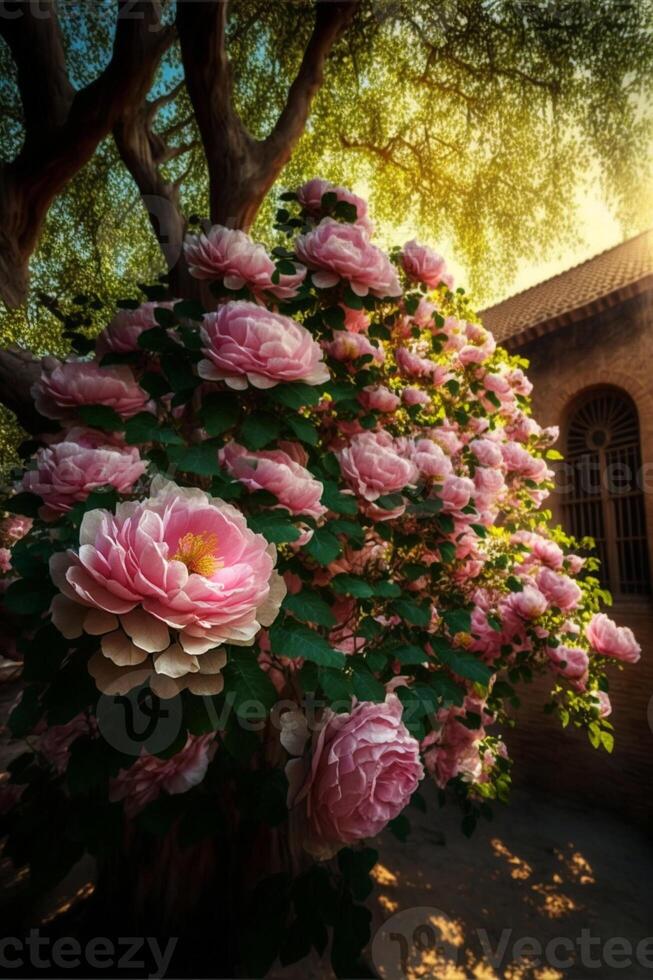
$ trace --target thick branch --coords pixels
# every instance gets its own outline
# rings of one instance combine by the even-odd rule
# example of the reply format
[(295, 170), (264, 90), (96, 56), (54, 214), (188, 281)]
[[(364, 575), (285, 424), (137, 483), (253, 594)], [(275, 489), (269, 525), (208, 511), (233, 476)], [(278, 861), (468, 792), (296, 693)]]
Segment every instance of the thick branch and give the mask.
[(27, 432), (33, 435), (43, 432), (47, 425), (35, 409), (34, 402), (30, 392), (33, 384), (38, 378), (40, 374), (39, 362), (28, 352), (15, 349), (0, 350), (0, 402), (15, 413), (19, 423)]

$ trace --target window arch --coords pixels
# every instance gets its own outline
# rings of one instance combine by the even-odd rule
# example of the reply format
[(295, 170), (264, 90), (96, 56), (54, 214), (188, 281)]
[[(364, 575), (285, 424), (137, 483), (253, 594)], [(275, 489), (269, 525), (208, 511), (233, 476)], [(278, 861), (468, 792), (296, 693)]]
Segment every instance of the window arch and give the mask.
[(586, 392), (575, 402), (568, 422), (566, 444), (569, 482), (564, 502), (565, 526), (576, 537), (590, 536), (595, 539), (601, 563), (600, 575), (602, 582), (616, 596), (632, 596), (649, 594), (651, 590), (644, 499), (641, 484), (641, 453), (637, 410), (631, 398), (618, 388), (604, 387)]

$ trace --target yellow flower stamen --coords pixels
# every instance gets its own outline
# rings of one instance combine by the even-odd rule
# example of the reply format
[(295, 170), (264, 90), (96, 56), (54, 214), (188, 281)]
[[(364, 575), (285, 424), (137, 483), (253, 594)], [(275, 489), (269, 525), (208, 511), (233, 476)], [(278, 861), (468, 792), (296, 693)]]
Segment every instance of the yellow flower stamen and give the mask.
[(223, 564), (215, 553), (218, 546), (218, 539), (215, 533), (206, 533), (194, 534), (189, 532), (181, 537), (178, 543), (177, 550), (171, 559), (183, 562), (191, 573), (196, 573), (205, 577), (211, 577)]

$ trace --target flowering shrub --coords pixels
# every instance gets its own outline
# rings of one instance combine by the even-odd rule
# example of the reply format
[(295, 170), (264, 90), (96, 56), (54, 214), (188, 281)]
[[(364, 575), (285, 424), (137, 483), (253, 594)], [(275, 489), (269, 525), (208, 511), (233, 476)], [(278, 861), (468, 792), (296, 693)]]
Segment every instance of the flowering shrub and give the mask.
[[(287, 243), (269, 252), (242, 232), (216, 227), (186, 240), (191, 274), (210, 284), (215, 306), (210, 312), (193, 300), (169, 301), (162, 286), (145, 289), (147, 302), (128, 301), (99, 337), (94, 357), (45, 363), (33, 396), (41, 413), (62, 423), (32, 458), (6, 508), (13, 514), (2, 531), (5, 609), (20, 620), (26, 689), (11, 718), (12, 732), (31, 746), (12, 766), (13, 796), (8, 810), (9, 854), (25, 857), (24, 829), (47, 819), (62, 839), (56, 853), (31, 856), (40, 881), (53, 881), (86, 848), (102, 856), (118, 819), (146, 834), (167, 832), (192, 841), (284, 828), (292, 851), (326, 860), (339, 852), (337, 877), (323, 878), (318, 865), (274, 885), (277, 936), (250, 969), (266, 969), (280, 950), (285, 962), (323, 946), (324, 919), (335, 928), (334, 965), (344, 975), (367, 938), (367, 915), (354, 902), (365, 897), (375, 853), (363, 843), (388, 825), (401, 837), (407, 832), (406, 805), (423, 806), (417, 785), (426, 777), (461, 804), (465, 831), (508, 793), (510, 761), (500, 733), (518, 705), (518, 685), (547, 672), (552, 680), (551, 708), (565, 725), (585, 727), (594, 746), (613, 746), (605, 667), (609, 658), (633, 663), (640, 654), (635, 638), (601, 612), (595, 559), (580, 556), (562, 531), (549, 529), (543, 505), (552, 486), (555, 431), (541, 428), (530, 414), (525, 363), (497, 348), (437, 253), (413, 241), (386, 257), (372, 242), (366, 203), (344, 189), (316, 180), (285, 196), (277, 221)], [(146, 740), (135, 750), (103, 724), (102, 705), (136, 691), (152, 705), (175, 701), (178, 727), (164, 746)], [(321, 912), (301, 897), (317, 882), (338, 897), (338, 913)]]

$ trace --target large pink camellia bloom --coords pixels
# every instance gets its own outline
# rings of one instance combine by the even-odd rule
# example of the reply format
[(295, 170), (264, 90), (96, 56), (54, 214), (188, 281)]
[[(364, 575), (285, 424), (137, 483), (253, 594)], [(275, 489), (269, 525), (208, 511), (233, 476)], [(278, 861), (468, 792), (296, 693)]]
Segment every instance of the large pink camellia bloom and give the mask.
[(283, 382), (301, 381), (315, 386), (329, 381), (330, 374), (322, 359), (322, 350), (304, 326), (289, 318), (249, 302), (228, 302), (202, 320), (201, 331), (205, 359), (197, 365), (200, 376), (208, 380), (224, 380), (229, 387), (243, 390), (250, 384), (257, 388), (269, 388)]
[(343, 224), (326, 217), (315, 229), (297, 238), (295, 247), (299, 259), (313, 271), (313, 283), (320, 288), (335, 286), (341, 279), (348, 281), (354, 293), (361, 296), (371, 294), (381, 298), (400, 295), (401, 289), (394, 268), (386, 255), (370, 243), (366, 232), (360, 225)]
[(185, 747), (167, 760), (149, 754), (144, 751), (129, 769), (119, 771), (118, 775), (110, 781), (109, 798), (111, 802), (124, 801), (123, 805), (126, 816), (130, 819), (134, 818), (146, 805), (156, 799), (164, 792), (173, 795), (185, 792), (202, 782), (205, 776), (210, 761), (216, 751), (215, 732), (200, 736), (189, 735)]
[(402, 265), (410, 281), (423, 283), (430, 288), (434, 289), (442, 282), (449, 282), (451, 278), (447, 276), (445, 259), (428, 246), (420, 245), (413, 239), (405, 244), (401, 256)]
[(324, 515), (327, 509), (320, 502), (323, 491), (323, 485), (313, 477), (311, 473), (281, 448), (272, 450), (252, 451), (234, 442), (230, 442), (219, 451), (220, 461), (234, 478), (241, 482), (251, 491), (264, 490), (270, 492), (277, 498), (279, 506), (287, 509), (293, 515), (303, 514), (317, 519)]
[(319, 858), (329, 856), (345, 845), (377, 834), (404, 809), (424, 775), (419, 755), (419, 744), (409, 733), (402, 721), (402, 705), (396, 694), (388, 694), (384, 703), (358, 703), (348, 714), (326, 711), (320, 731), (314, 734), (310, 762), (302, 758), (291, 760), (286, 769), (289, 780), (289, 802), (291, 806), (302, 806), (305, 819), (304, 847)]
[(74, 428), (67, 431), (64, 440), (39, 450), (35, 456), (36, 468), (25, 472), (22, 483), (23, 489), (41, 497), (45, 502), (40, 515), (48, 521), (68, 511), (78, 502), (86, 499), (91, 492), (102, 486), (111, 486), (121, 493), (128, 493), (145, 471), (147, 465), (141, 458), (137, 448), (122, 444), (117, 440), (110, 441), (106, 434), (81, 428)]
[(628, 663), (635, 663), (639, 661), (641, 654), (641, 647), (637, 642), (631, 629), (627, 627), (620, 627), (604, 613), (594, 614), (586, 628), (585, 633), (587, 639), (595, 651), (604, 656), (610, 656)]
[(300, 187), (297, 194), (298, 201), (306, 213), (314, 217), (320, 217), (324, 212), (321, 198), (328, 193), (335, 194), (337, 201), (343, 201), (353, 205), (356, 209), (356, 223), (364, 227), (368, 234), (372, 233), (373, 225), (368, 216), (368, 206), (365, 200), (344, 187), (333, 184), (324, 178), (313, 178)]
[(336, 452), (343, 477), (354, 491), (368, 501), (374, 501), (383, 495), (395, 492), (414, 482), (419, 474), (415, 462), (401, 454), (393, 439), (388, 433), (365, 431), (352, 437), (348, 446)]
[(60, 419), (73, 417), (81, 405), (101, 405), (110, 407), (125, 419), (151, 408), (149, 394), (138, 385), (130, 368), (125, 365), (115, 365), (103, 368), (96, 363), (82, 361), (62, 363), (53, 358), (46, 358), (43, 363), (41, 377), (32, 387), (31, 391), (37, 411), (47, 418)]
[(174, 301), (168, 302), (147, 302), (134, 309), (123, 309), (118, 312), (96, 339), (96, 352), (99, 358), (108, 353), (125, 353), (139, 350), (138, 338), (145, 331), (159, 326), (154, 313), (158, 309), (172, 309)]
[(280, 299), (287, 299), (295, 296), (306, 275), (306, 269), (298, 264), (293, 274), (279, 274), (277, 283), (272, 278), (276, 270), (275, 265), (263, 246), (254, 242), (244, 231), (215, 225), (207, 232), (188, 236), (184, 244), (184, 250), (191, 274), (198, 279), (222, 279), (227, 288), (237, 290), (246, 287), (258, 297), (267, 292)]
[(261, 627), (273, 623), (285, 593), (284, 581), (275, 570), (276, 548), (250, 529), (242, 512), (196, 488), (183, 488), (156, 476), (147, 501), (119, 503), (115, 515), (100, 509), (88, 512), (81, 523), (79, 552), (55, 553), (50, 562), (51, 578), (62, 594), (52, 601), (52, 621), (67, 638), (85, 633), (102, 636), (101, 651), (88, 665), (101, 690), (129, 689), (142, 682), (151, 670), (151, 688), (163, 697), (172, 696), (183, 686), (198, 694), (215, 694), (223, 687), (220, 671), (226, 660), (224, 651), (214, 649), (224, 643), (250, 646)]

